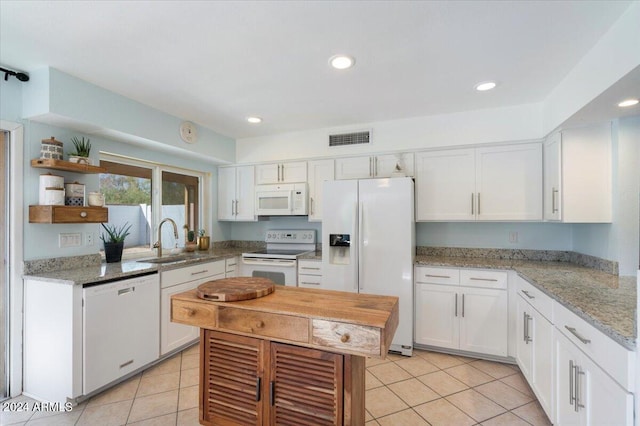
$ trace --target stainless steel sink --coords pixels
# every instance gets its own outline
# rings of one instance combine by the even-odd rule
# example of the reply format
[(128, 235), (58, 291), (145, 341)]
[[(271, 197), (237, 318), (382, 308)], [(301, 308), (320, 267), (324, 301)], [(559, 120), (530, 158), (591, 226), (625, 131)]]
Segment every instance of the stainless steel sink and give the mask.
[(150, 258), (140, 259), (136, 261), (138, 262), (151, 263), (170, 263), (182, 261), (188, 259), (189, 257), (185, 255), (176, 255), (172, 256), (167, 256)]

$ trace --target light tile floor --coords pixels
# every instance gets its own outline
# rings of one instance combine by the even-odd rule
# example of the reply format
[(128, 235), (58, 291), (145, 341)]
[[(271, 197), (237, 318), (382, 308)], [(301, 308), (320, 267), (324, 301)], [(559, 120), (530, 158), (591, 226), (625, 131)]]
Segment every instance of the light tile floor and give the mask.
[[(415, 350), (412, 358), (391, 354), (384, 360), (368, 359), (366, 375), (366, 426), (470, 425), (498, 426), (503, 425), (551, 425), (548, 419), (516, 366), (494, 362), (419, 350)], [(1, 412), (0, 425), (34, 425), (57, 426), (74, 425), (109, 426), (113, 425), (168, 426), (198, 426), (198, 347), (197, 344), (120, 384), (97, 395), (77, 406), (67, 413), (49, 412)], [(23, 395), (11, 401), (35, 402)]]

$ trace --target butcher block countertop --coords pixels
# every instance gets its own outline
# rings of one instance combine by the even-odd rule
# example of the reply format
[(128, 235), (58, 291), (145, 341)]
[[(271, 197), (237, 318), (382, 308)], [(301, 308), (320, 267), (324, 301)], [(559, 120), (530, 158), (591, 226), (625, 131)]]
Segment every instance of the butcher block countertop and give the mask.
[(398, 297), (371, 295), (337, 291), (278, 286), (274, 292), (264, 297), (234, 302), (223, 302), (198, 299), (197, 290), (186, 291), (172, 296), (172, 321), (208, 329), (228, 332), (340, 353), (382, 358), (386, 356), (398, 324)]

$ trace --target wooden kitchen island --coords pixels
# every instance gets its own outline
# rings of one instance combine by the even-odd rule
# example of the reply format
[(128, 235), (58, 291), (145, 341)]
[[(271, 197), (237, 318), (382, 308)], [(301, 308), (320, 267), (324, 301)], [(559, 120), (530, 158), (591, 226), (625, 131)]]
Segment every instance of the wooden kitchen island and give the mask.
[(200, 423), (207, 425), (364, 425), (365, 405), (365, 357), (385, 358), (398, 324), (398, 298), (324, 290), (278, 286), (274, 293), (256, 299), (233, 302), (219, 302), (199, 299), (196, 289), (172, 296), (172, 321), (200, 327)]

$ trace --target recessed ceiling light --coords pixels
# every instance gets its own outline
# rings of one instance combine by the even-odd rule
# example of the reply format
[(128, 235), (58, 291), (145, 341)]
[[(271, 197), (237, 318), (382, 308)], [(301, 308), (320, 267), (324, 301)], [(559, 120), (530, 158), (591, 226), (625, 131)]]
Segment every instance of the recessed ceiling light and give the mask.
[(329, 60), (330, 65), (335, 68), (340, 70), (347, 69), (351, 67), (355, 64), (355, 60), (353, 57), (345, 55), (333, 55)]
[(480, 91), (487, 91), (492, 89), (496, 87), (496, 83), (492, 81), (485, 81), (487, 82), (482, 82), (475, 85), (475, 90)]
[(262, 122), (262, 118), (253, 116), (252, 117), (248, 117), (247, 120), (248, 122), (253, 124), (257, 124)]
[(638, 99), (628, 99), (623, 101), (618, 104), (619, 107), (628, 107), (636, 105), (640, 102)]

